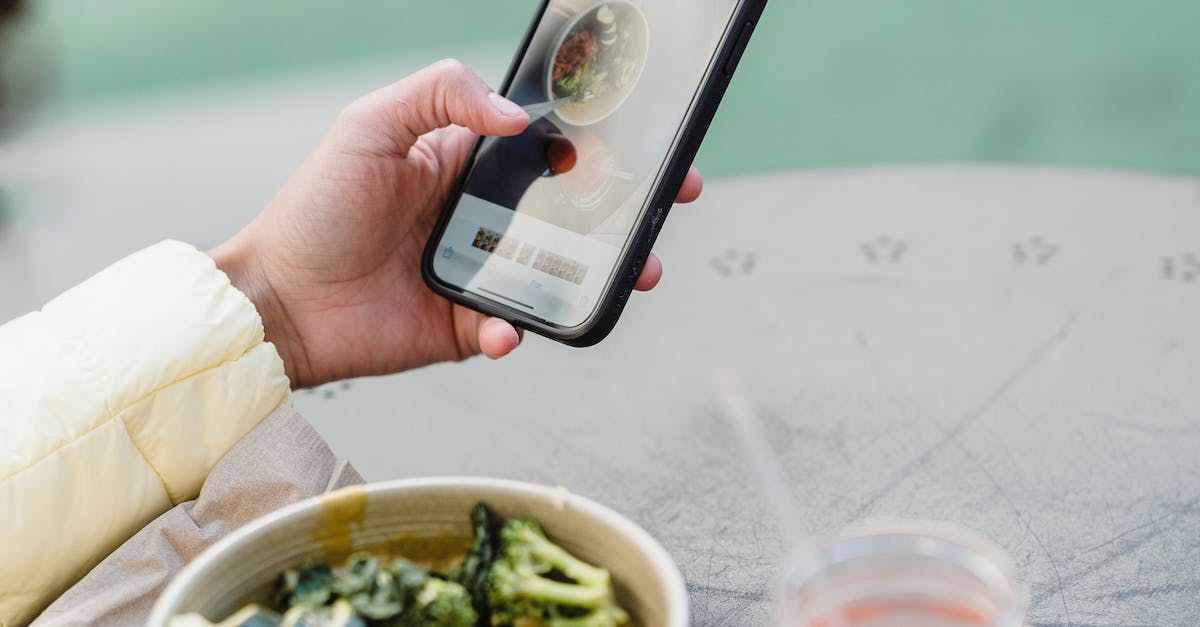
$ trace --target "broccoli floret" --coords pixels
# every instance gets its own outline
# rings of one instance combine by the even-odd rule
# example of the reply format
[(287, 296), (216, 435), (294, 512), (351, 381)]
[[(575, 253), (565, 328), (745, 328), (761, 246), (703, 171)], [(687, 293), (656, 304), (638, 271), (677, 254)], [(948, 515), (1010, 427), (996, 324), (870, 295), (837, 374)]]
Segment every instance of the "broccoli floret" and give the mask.
[(366, 618), (378, 620), (392, 617), (400, 613), (404, 608), (404, 593), (392, 571), (379, 568), (376, 558), (367, 553), (360, 553), (351, 556), (348, 562), (345, 574), (338, 578), (334, 586), (335, 592), (341, 597), (348, 600), (358, 614)]
[(374, 576), (378, 578), (386, 577), (401, 609), (384, 615), (370, 616), (356, 605), (356, 609), (365, 616), (376, 619), (376, 624), (391, 627), (474, 627), (477, 622), (477, 615), (473, 608), (470, 595), (461, 585), (433, 577), (419, 566), (405, 559), (395, 559), (386, 563), (384, 569)]
[(322, 627), (342, 624), (344, 614), (348, 625), (377, 625), (383, 627), (476, 627), (478, 615), (472, 605), (472, 597), (463, 586), (431, 575), (414, 563), (401, 559), (381, 562), (367, 552), (351, 555), (344, 570), (334, 574), (325, 562), (314, 562), (280, 574), (276, 584), (276, 597), (284, 626)]
[[(476, 608), (485, 607), (491, 612), (484, 623), (497, 627), (616, 627), (628, 623), (628, 614), (617, 605), (608, 571), (585, 563), (548, 539), (536, 522), (528, 518), (515, 518), (502, 523), (496, 532), (497, 517), (487, 511), (486, 506), (479, 503), (472, 512), (472, 521), (477, 533), (476, 541), (464, 566), (455, 576), (475, 594)], [(480, 529), (486, 534), (481, 542)]]
[(387, 568), (394, 578), (403, 595), (407, 598), (415, 597), (423, 588), (430, 578), (430, 574), (418, 565), (403, 558), (396, 558), (388, 563)]
[(477, 503), (469, 513), (474, 536), (472, 546), (462, 566), (450, 574), (449, 579), (462, 585), (469, 592), (481, 625), (489, 625), (491, 612), (488, 600), (488, 591), (490, 570), (495, 560), (499, 539), (496, 532), (504, 523), (482, 503)]
[(313, 606), (321, 606), (332, 600), (335, 578), (328, 564), (324, 562), (309, 562), (296, 569), (289, 569), (280, 573), (275, 582), (273, 600), (276, 609), (282, 612), (296, 605)]
[(466, 589), (459, 584), (430, 576), (401, 616), (410, 622), (401, 622), (397, 625), (409, 626), (450, 627), (474, 627), (479, 619), (472, 605), (472, 600)]

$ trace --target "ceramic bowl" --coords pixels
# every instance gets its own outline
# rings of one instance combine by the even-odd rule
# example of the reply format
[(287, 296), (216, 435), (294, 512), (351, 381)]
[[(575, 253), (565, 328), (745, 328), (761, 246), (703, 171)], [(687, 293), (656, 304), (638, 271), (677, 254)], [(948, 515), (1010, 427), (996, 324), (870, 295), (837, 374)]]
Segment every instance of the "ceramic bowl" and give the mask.
[(584, 560), (610, 570), (619, 601), (639, 627), (688, 627), (688, 598), (682, 575), (664, 549), (645, 531), (613, 510), (562, 489), (504, 480), (453, 477), (392, 481), (352, 487), (293, 504), (246, 525), (204, 551), (175, 578), (156, 602), (148, 625), (166, 627), (171, 616), (196, 611), (210, 620), (224, 619), (250, 601), (265, 602), (276, 574), (310, 559), (324, 559), (335, 563), (357, 550), (387, 551), (393, 555), (416, 551), (416, 557), (434, 561), (452, 553), (464, 553), (470, 542), (469, 509), (481, 500), (505, 517), (532, 516), (541, 523), (548, 537)]
[(554, 88), (553, 76), (555, 60), (567, 39), (581, 22), (593, 19), (597, 11), (606, 6), (618, 12), (625, 18), (630, 39), (628, 52), (631, 56), (630, 61), (634, 63), (631, 74), (623, 85), (609, 90), (586, 102), (569, 103), (558, 108), (555, 113), (560, 120), (575, 126), (590, 126), (608, 118), (620, 108), (634, 91), (645, 68), (649, 47), (649, 27), (646, 19), (640, 8), (627, 0), (601, 0), (580, 11), (565, 24), (551, 47), (544, 78), (544, 89), (548, 100), (557, 100), (560, 96)]

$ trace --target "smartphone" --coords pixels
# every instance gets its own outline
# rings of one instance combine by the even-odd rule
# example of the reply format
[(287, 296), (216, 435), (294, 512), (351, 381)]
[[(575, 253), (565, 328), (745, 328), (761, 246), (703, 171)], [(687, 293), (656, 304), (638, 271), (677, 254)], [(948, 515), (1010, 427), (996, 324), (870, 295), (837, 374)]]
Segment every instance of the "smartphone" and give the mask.
[(766, 4), (762, 0), (546, 0), (538, 10), (500, 92), (532, 113), (529, 129), (514, 138), (481, 138), (471, 155), (430, 238), (423, 257), (422, 272), (431, 289), (450, 300), (574, 347), (598, 344), (614, 328)]

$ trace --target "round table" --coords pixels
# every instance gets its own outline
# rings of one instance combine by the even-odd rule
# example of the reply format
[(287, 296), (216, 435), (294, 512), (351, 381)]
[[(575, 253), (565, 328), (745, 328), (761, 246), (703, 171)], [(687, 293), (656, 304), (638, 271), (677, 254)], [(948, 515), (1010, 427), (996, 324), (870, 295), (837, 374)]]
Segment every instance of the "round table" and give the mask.
[[(1200, 623), (1200, 247), (1200, 180), (1046, 167), (979, 165), (832, 170), (712, 181), (701, 203), (676, 209), (658, 245), (668, 276), (654, 294), (636, 296), (613, 336), (595, 349), (573, 350), (530, 336), (519, 353), (498, 364), (480, 360), (297, 393), (296, 404), (340, 453), (373, 479), (447, 474), (501, 476), (566, 486), (627, 514), (654, 534), (676, 558), (691, 587), (696, 625), (767, 625), (771, 582), (794, 538), (783, 538), (709, 383), (714, 370), (738, 371), (783, 464), (807, 531), (822, 535), (869, 516), (949, 520), (987, 535), (1011, 553), (1029, 584), (1032, 625), (1192, 625)], [(168, 96), (39, 130), (0, 145), (7, 199), (17, 212), (0, 234), (0, 319), (20, 315), (133, 250), (170, 235), (209, 248), (239, 228), (266, 202), (345, 100), (397, 72), (391, 65), (307, 83), (274, 85), (241, 95)], [(266, 106), (268, 93), (289, 106)]]
[(668, 272), (659, 290), (636, 298), (612, 338), (594, 349), (574, 350), (531, 336), (519, 353), (499, 364), (480, 360), (299, 392), (295, 405), (370, 479), (446, 474), (502, 476), (565, 486), (627, 514), (654, 534), (676, 558), (689, 583), (697, 626), (769, 624), (771, 582), (794, 539), (782, 535), (710, 384), (717, 369), (739, 373), (787, 474), (806, 529), (822, 535), (864, 518), (899, 517), (950, 521), (978, 531), (1011, 552), (1030, 590), (1030, 625), (1182, 625), (1200, 623), (1200, 366), (1200, 187), (1196, 180), (1051, 168), (995, 166), (913, 166), (787, 174), (714, 181), (699, 204), (675, 209), (658, 248)]

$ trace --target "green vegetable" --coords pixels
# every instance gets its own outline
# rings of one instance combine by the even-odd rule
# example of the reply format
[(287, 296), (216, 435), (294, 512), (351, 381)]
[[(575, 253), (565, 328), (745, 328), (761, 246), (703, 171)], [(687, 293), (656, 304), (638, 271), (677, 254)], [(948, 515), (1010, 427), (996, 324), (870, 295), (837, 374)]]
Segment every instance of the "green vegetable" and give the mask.
[(387, 623), (397, 627), (435, 626), (440, 627), (466, 627), (476, 625), (478, 616), (472, 605), (472, 599), (464, 587), (455, 583), (430, 576), (397, 622)]
[(309, 562), (296, 569), (290, 569), (283, 572), (276, 579), (273, 600), (277, 608), (286, 609), (296, 605), (305, 605), (316, 606), (323, 605), (330, 601), (333, 593), (334, 577), (329, 565), (324, 562)]
[(470, 594), (482, 625), (490, 624), (490, 607), (488, 603), (488, 594), (490, 571), (496, 557), (498, 542), (494, 532), (503, 523), (484, 504), (478, 503), (471, 509), (470, 518), (474, 536), (472, 546), (462, 566), (455, 572), (450, 575), (451, 580), (460, 583)]
[(587, 93), (597, 96), (604, 94), (607, 90), (606, 80), (608, 75), (606, 71), (599, 71), (590, 64), (574, 70), (555, 83), (556, 96), (565, 97), (580, 97)]
[[(448, 576), (431, 573), (404, 558), (381, 561), (368, 553), (352, 554), (344, 567), (334, 571), (327, 563), (316, 561), (280, 573), (274, 585), (274, 611), (250, 604), (216, 627), (618, 627), (628, 622), (628, 616), (616, 603), (608, 571), (585, 563), (547, 539), (539, 525), (529, 517), (504, 520), (481, 503), (471, 510), (474, 543), (462, 566)], [(211, 623), (196, 613), (173, 616), (170, 627), (213, 627)]]
[(379, 570), (376, 559), (368, 554), (358, 554), (350, 558), (346, 575), (338, 580), (335, 589), (340, 596), (348, 600), (358, 614), (366, 618), (379, 620), (394, 617), (405, 608), (406, 591), (402, 589), (393, 574), (386, 570)]
[(475, 607), (492, 627), (616, 627), (628, 623), (628, 614), (617, 605), (608, 571), (583, 562), (549, 540), (535, 521), (529, 518), (513, 518), (497, 527), (498, 518), (479, 503), (472, 512), (472, 522), (476, 529), (476, 541), (464, 567), (453, 576), (475, 595)]
[(280, 626), (329, 627), (344, 625), (380, 625), (390, 627), (474, 627), (478, 621), (471, 596), (461, 585), (431, 576), (418, 566), (404, 559), (395, 559), (383, 565), (369, 553), (358, 553), (350, 557), (344, 570), (334, 574), (325, 562), (315, 562), (281, 573), (277, 579), (275, 597), (276, 609), (284, 613)]

